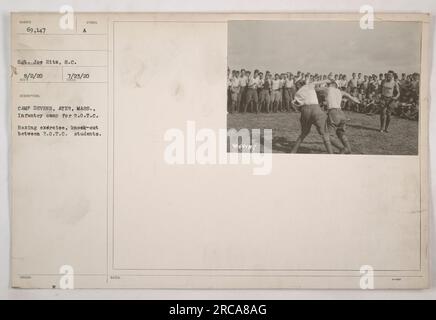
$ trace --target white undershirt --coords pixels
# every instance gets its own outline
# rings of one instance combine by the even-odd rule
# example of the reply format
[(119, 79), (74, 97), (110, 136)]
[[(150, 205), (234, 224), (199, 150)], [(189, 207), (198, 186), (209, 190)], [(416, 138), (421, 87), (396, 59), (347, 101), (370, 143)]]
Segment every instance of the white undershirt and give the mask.
[(300, 88), (296, 94), (295, 99), (300, 105), (314, 105), (319, 104), (317, 95), (315, 89), (314, 85), (310, 84), (308, 84)]
[(328, 109), (341, 109), (341, 104), (343, 96), (342, 91), (336, 88), (330, 87), (325, 89), (327, 91), (327, 95), (326, 99), (328, 107)]

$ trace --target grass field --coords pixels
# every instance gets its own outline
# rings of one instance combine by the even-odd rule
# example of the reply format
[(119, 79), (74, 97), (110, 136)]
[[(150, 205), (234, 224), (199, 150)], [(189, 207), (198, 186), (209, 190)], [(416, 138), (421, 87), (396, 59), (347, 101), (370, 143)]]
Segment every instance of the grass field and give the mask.
[[(347, 122), (346, 134), (351, 144), (353, 154), (382, 155), (418, 155), (418, 122), (404, 119), (393, 116), (389, 128), (389, 133), (379, 133), (379, 115), (369, 115), (351, 112), (345, 112), (350, 121)], [(273, 139), (272, 148), (274, 153), (290, 153), (295, 141), (299, 135), (300, 131), (300, 113), (278, 113), (266, 114), (262, 113), (258, 114), (246, 113), (248, 114), (228, 114), (227, 121), (228, 130), (232, 128), (238, 130), (243, 128), (252, 129), (273, 129)], [(313, 126), (312, 131), (307, 137), (301, 145), (299, 153), (313, 154), (326, 153), (322, 140)]]

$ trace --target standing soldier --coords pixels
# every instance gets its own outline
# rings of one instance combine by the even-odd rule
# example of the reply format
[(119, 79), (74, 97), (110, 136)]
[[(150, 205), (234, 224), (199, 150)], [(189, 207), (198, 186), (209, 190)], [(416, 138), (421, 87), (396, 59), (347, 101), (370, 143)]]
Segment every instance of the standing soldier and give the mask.
[(247, 89), (246, 100), (244, 106), (244, 113), (247, 112), (247, 109), (249, 105), (250, 107), (251, 112), (257, 111), (258, 105), (258, 97), (257, 90), (259, 83), (259, 71), (255, 69), (253, 76), (248, 78)]
[(388, 133), (388, 128), (390, 123), (392, 111), (395, 106), (396, 102), (400, 96), (400, 91), (398, 83), (394, 80), (394, 71), (389, 71), (386, 76), (386, 79), (382, 82), (381, 87), (382, 101), (381, 105), (380, 118), (380, 132)]
[(287, 111), (287, 102), (289, 99), (289, 93), (286, 87), (286, 84), (288, 80), (288, 74), (286, 73), (281, 75), (282, 85), (282, 102), (281, 111)]
[(292, 102), (294, 98), (295, 94), (295, 85), (292, 73), (288, 73), (285, 79), (284, 90), (285, 91), (284, 96), (285, 100), (284, 98), (285, 109), (288, 111), (292, 110), (296, 111), (295, 107), (294, 107)]
[(258, 101), (256, 111), (256, 113), (259, 113), (261, 111), (260, 96), (263, 85), (265, 80), (264, 77), (263, 72), (259, 72), (259, 81), (257, 87), (257, 91)]
[(231, 73), (229, 67), (227, 67), (227, 111), (230, 112), (231, 108), (231, 94), (230, 87), (231, 79), (234, 73), (234, 69)]
[(276, 73), (271, 83), (271, 102), (272, 110), (275, 114), (278, 110), (279, 106), (281, 102), (281, 84), (282, 84), (278, 74)]
[(245, 70), (243, 69), (241, 69), (239, 80), (239, 84), (240, 88), (238, 96), (238, 104), (237, 102), (239, 112), (242, 112), (242, 108), (244, 105), (246, 94), (248, 78)]
[(271, 74), (267, 71), (263, 82), (260, 91), (259, 100), (260, 111), (265, 105), (265, 109), (267, 113), (270, 113), (271, 95), (270, 96), (271, 88)]
[(354, 89), (358, 87), (358, 81), (356, 75), (356, 73), (353, 73), (352, 76), (352, 80), (351, 78), (349, 82), (348, 83), (348, 87), (347, 89), (348, 93), (352, 93)]
[(230, 113), (233, 113), (237, 111), (240, 88), (239, 84), (240, 80), (239, 75), (239, 71), (232, 71), (232, 76), (230, 80), (230, 94), (231, 98)]
[(364, 78), (362, 77), (362, 73), (358, 73), (357, 82), (357, 86), (360, 90), (360, 88), (364, 81)]
[(399, 79), (400, 92), (402, 99), (406, 96), (408, 89), (409, 81), (408, 83), (407, 77), (405, 73), (402, 73), (402, 76), (400, 81)]

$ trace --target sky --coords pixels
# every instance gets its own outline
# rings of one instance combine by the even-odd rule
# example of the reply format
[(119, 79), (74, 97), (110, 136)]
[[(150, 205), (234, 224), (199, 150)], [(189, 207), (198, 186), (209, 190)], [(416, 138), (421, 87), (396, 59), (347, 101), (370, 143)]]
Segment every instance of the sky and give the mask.
[(398, 73), (407, 73), (420, 72), (421, 36), (421, 24), (416, 22), (375, 22), (374, 30), (361, 30), (358, 22), (298, 21), (230, 21), (228, 28), (228, 65), (230, 69), (269, 70), (274, 73), (303, 71), (308, 72), (325, 74), (330, 72), (351, 75), (352, 72), (368, 74), (378, 74), (389, 70), (393, 70)]

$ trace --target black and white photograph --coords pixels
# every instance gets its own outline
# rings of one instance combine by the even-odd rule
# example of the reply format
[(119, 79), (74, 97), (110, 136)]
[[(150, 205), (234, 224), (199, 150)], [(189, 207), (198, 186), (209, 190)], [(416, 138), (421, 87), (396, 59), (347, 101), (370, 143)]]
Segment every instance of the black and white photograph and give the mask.
[(272, 153), (332, 154), (395, 155), (418, 155), (419, 114), (420, 108), (421, 24), (414, 22), (397, 22), (391, 21), (375, 22), (373, 28), (363, 29), (358, 21), (230, 21), (228, 25), (228, 52), (227, 121), (228, 129), (272, 129)]
[(4, 25), (4, 63), (0, 65), (3, 105), (0, 145), (4, 172), (0, 190), (0, 300), (45, 299), (73, 300), (114, 299), (168, 300), (156, 305), (157, 319), (226, 318), (230, 316), (281, 319), (275, 299), (287, 316), (291, 309), (281, 301), (304, 299), (436, 299), (434, 240), (436, 226), (432, 206), (434, 184), (435, 114), (431, 97), (436, 88), (434, 58), (436, 0), (396, 1), (392, 4), (379, 0), (362, 3), (358, 1), (246, 1), (238, 8), (223, 0), (207, 10), (204, 1), (198, 6), (180, 3), (139, 4), (133, 0), (98, 4), (96, 0), (64, 2), (49, 0), (22, 7), (12, 0), (0, 4)]

